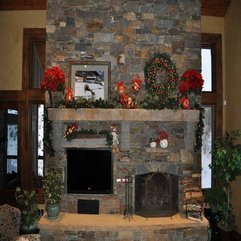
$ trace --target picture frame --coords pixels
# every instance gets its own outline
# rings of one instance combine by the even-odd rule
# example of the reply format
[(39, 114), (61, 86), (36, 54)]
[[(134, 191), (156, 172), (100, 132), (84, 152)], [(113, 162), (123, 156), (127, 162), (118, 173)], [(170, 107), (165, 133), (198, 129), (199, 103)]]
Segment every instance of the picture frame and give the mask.
[(110, 75), (111, 63), (108, 61), (71, 61), (70, 64), (70, 82), (73, 92), (75, 98), (81, 97), (89, 99), (91, 98), (96, 99), (102, 98), (100, 99), (107, 100), (110, 96)]

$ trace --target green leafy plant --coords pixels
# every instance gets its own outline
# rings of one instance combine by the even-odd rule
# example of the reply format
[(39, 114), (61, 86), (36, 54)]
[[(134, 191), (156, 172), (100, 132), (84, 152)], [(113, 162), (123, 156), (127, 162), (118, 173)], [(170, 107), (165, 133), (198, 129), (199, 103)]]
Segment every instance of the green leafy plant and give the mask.
[(212, 188), (204, 191), (204, 202), (209, 205), (210, 209), (211, 208), (214, 213), (218, 213), (222, 208), (223, 204), (227, 202), (226, 201), (227, 199), (226, 194), (222, 188)]
[(212, 163), (210, 166), (211, 170), (216, 182), (216, 186), (220, 189), (225, 193), (225, 198), (220, 208), (221, 214), (221, 225), (224, 230), (232, 230), (235, 225), (233, 211), (232, 206), (230, 202), (231, 194), (231, 182), (235, 180), (237, 176), (241, 175), (241, 146), (236, 143), (238, 138), (241, 136), (241, 130), (234, 130), (229, 133), (226, 132), (225, 136), (221, 138), (217, 138), (212, 152)]
[(44, 192), (47, 204), (52, 204), (50, 205), (59, 204), (62, 199), (63, 192), (64, 186), (62, 173), (62, 169), (52, 169), (50, 170), (49, 170), (46, 176), (44, 176), (43, 180), (43, 184)]
[(21, 221), (22, 225), (24, 225), (28, 227), (36, 225), (40, 217), (37, 204), (38, 204), (37, 194), (36, 194), (35, 190), (34, 190), (30, 192), (26, 190), (22, 190), (24, 191), (18, 196), (17, 197), (17, 203), (21, 211)]

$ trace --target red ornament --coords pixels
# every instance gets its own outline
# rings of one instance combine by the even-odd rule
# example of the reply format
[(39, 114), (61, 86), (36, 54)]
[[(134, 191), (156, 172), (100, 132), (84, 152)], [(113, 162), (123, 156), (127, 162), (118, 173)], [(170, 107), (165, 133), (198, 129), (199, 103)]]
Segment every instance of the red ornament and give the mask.
[(179, 101), (180, 104), (183, 109), (189, 109), (190, 108), (190, 104), (189, 99), (184, 96), (185, 97), (182, 97)]
[(122, 96), (125, 94), (125, 90), (126, 88), (123, 82), (124, 81), (119, 81), (117, 86), (117, 90), (119, 95)]
[(66, 131), (64, 137), (64, 138), (69, 135), (75, 132), (76, 130), (77, 132), (78, 127), (76, 123), (74, 123), (72, 124), (67, 126)]
[(66, 87), (66, 89), (65, 100), (70, 101), (74, 100), (73, 99), (73, 92), (71, 87)]
[(134, 79), (132, 79), (131, 83), (132, 81), (132, 88), (135, 93), (139, 92), (140, 86), (142, 82), (141, 78), (137, 75)]
[(130, 109), (131, 108), (135, 108), (134, 102), (133, 101), (131, 97), (126, 95), (123, 95), (120, 100), (120, 102), (124, 108)]

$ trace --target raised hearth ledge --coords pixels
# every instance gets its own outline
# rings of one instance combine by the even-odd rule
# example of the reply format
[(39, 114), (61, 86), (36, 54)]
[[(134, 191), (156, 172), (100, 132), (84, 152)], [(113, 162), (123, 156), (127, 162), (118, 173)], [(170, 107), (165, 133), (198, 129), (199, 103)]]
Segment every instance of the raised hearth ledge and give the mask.
[(60, 213), (59, 219), (53, 220), (49, 220), (45, 214), (39, 221), (38, 226), (42, 232), (49, 230), (83, 230), (88, 231), (125, 231), (132, 230), (166, 229), (164, 230), (181, 228), (202, 227), (208, 227), (208, 221), (204, 218), (201, 220), (196, 221), (187, 219), (182, 217), (178, 214), (171, 217), (147, 218), (135, 215), (134, 214), (133, 219), (128, 220), (123, 218), (123, 215), (102, 214), (98, 215), (77, 214), (73, 213)]
[(114, 109), (92, 108), (82, 108), (78, 109), (64, 108), (54, 108), (52, 109), (48, 109), (49, 118), (50, 120), (75, 121), (160, 121), (180, 121), (193, 122), (197, 122), (199, 118), (199, 110), (172, 110), (168, 109), (160, 110), (135, 109)]

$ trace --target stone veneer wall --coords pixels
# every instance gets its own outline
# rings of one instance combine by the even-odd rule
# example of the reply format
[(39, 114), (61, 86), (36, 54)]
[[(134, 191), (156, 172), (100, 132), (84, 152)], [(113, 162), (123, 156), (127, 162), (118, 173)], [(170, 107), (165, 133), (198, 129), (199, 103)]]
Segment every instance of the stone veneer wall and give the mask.
[[(190, 1), (182, 0), (170, 0), (156, 1), (144, 0), (140, 1), (126, 0), (105, 0), (101, 1), (91, 0), (75, 0), (71, 1), (67, 0), (48, 0), (47, 15), (47, 49), (46, 53), (47, 59), (47, 66), (58, 64), (68, 73), (69, 71), (69, 60), (86, 60), (81, 58), (81, 52), (84, 51), (94, 56), (94, 60), (99, 61), (111, 61), (111, 96), (115, 95), (114, 89), (118, 81), (122, 80), (128, 84), (131, 78), (135, 74), (139, 74), (143, 75), (143, 68), (146, 62), (157, 52), (169, 54), (176, 67), (180, 76), (185, 70), (190, 68), (199, 69), (200, 65), (201, 33), (200, 18), (200, 0), (194, 0)], [(118, 59), (120, 54), (125, 54), (125, 64), (118, 64)]]
[[(180, 76), (187, 69), (193, 68), (200, 69), (201, 34), (200, 27), (200, 1), (173, 0), (155, 1), (144, 0), (140, 1), (126, 0), (105, 0), (101, 1), (89, 0), (59, 0), (48, 0), (47, 15), (47, 45), (46, 56), (47, 66), (59, 65), (66, 73), (70, 74), (70, 60), (87, 60), (81, 58), (81, 52), (84, 51), (94, 56), (94, 61), (111, 61), (111, 67), (111, 97), (115, 97), (115, 87), (118, 81), (122, 80), (128, 85), (132, 76), (136, 74), (143, 75), (144, 64), (157, 52), (169, 54)], [(160, 164), (169, 162), (165, 169), (170, 169), (171, 173), (175, 168), (179, 176), (190, 175), (195, 170), (201, 170), (196, 159), (193, 151), (194, 129), (195, 123), (177, 122), (134, 122), (130, 124), (120, 121), (117, 125), (120, 131), (131, 137), (127, 143), (122, 134), (121, 146), (122, 144), (122, 155), (126, 155), (126, 149), (131, 161), (126, 163), (116, 162), (114, 180), (127, 174), (120, 171), (126, 167), (135, 175), (137, 166), (143, 165), (140, 170), (145, 169), (145, 163), (158, 163), (156, 170)], [(123, 211), (124, 189), (123, 184), (115, 183), (115, 194), (96, 197), (101, 199), (100, 213), (119, 213)], [(53, 138), (57, 154), (53, 160), (47, 157), (46, 168), (53, 165), (66, 167), (66, 159), (64, 147), (59, 145), (65, 129), (64, 123), (60, 121), (55, 121)], [(169, 155), (145, 151), (150, 138), (164, 127), (171, 137)], [(62, 203), (62, 210), (76, 212), (77, 207), (76, 202), (79, 195), (66, 195)], [(80, 122), (82, 127), (109, 128), (112, 122), (97, 123)], [(125, 54), (125, 64), (118, 64), (119, 54)], [(179, 197), (181, 206), (181, 190)], [(85, 196), (85, 198), (93, 198), (93, 196)]]

